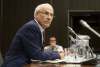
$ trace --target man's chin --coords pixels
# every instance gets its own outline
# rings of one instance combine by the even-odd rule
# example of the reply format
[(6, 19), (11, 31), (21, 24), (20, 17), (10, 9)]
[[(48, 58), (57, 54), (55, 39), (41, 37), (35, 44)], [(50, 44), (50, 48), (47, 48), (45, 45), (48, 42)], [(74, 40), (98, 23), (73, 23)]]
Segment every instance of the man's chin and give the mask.
[(45, 24), (46, 29), (47, 28), (50, 27), (50, 24)]

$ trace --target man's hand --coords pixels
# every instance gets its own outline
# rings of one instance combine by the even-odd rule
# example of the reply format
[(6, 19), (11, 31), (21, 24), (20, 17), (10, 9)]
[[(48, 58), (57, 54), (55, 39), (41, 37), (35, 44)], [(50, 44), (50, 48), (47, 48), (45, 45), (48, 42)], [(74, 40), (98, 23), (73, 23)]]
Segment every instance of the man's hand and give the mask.
[(59, 52), (60, 58), (60, 59), (64, 59), (64, 55), (65, 56), (64, 52)]

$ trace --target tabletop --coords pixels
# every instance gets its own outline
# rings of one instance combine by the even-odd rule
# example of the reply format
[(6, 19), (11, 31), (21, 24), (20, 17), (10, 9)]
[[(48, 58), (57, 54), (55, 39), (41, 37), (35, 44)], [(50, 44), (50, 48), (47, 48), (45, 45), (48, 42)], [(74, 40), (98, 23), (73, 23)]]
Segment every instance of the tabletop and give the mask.
[(100, 65), (96, 65), (86, 64), (54, 64), (48, 63), (44, 64), (38, 63), (30, 63), (32, 64), (28, 64), (23, 67), (100, 67)]

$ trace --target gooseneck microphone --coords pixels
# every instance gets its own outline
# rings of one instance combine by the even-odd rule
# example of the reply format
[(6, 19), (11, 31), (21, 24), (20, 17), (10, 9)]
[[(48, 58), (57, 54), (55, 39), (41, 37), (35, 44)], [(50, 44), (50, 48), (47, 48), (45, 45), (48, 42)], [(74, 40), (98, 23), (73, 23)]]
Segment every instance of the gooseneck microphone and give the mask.
[(81, 25), (85, 27), (91, 31), (96, 35), (99, 37), (100, 37), (100, 34), (92, 28), (91, 29), (90, 25), (87, 24), (87, 22), (81, 19), (80, 21)]
[(68, 30), (72, 33), (79, 39), (81, 39), (71, 27), (67, 26)]

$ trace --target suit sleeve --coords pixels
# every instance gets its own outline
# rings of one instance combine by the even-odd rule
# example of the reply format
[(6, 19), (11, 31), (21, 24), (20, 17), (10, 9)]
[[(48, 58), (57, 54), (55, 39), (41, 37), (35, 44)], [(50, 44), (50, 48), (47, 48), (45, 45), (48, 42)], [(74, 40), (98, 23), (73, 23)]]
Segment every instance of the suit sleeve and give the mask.
[(41, 40), (41, 36), (39, 31), (37, 31), (37, 29), (33, 27), (30, 26), (25, 28), (20, 32), (20, 34), (22, 41), (23, 46), (26, 53), (30, 58), (40, 60), (52, 60), (60, 58), (58, 53), (56, 52), (52, 52), (54, 53), (50, 52), (43, 52), (41, 49), (42, 45)]

